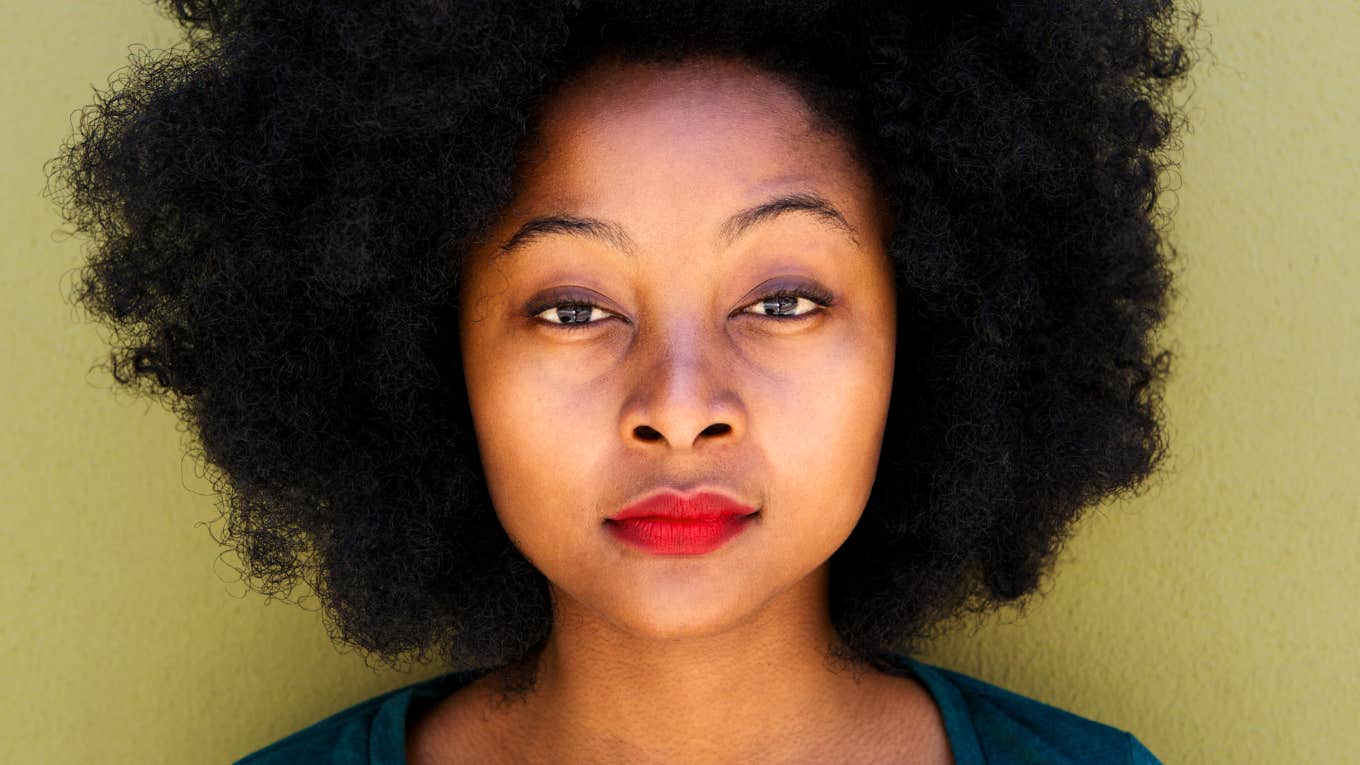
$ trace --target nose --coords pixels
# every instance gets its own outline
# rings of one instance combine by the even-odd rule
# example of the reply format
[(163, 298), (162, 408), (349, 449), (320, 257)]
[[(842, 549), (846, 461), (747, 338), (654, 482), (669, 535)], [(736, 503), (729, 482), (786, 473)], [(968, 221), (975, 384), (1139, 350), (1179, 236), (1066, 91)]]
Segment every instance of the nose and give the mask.
[(666, 445), (673, 451), (690, 451), (701, 448), (706, 442), (723, 443), (739, 439), (744, 431), (743, 409), (735, 389), (731, 363), (719, 339), (692, 328), (688, 330), (670, 332), (655, 340), (656, 348), (638, 368), (632, 394), (621, 422), (624, 438), (632, 444), (646, 449)]

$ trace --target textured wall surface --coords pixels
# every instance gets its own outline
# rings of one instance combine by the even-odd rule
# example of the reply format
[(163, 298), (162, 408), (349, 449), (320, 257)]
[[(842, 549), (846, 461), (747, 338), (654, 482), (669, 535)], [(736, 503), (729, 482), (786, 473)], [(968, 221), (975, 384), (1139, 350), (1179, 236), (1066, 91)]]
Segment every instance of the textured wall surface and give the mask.
[[(1131, 731), (1168, 763), (1348, 762), (1360, 747), (1360, 611), (1353, 602), (1360, 575), (1360, 312), (1360, 252), (1360, 79), (1356, 73), (1360, 4), (1346, 0), (1205, 2), (1204, 21), (1214, 52), (1198, 69), (1176, 207), (1182, 295), (1166, 335), (1179, 359), (1168, 395), (1173, 457), (1155, 492), (1093, 511), (1061, 555), (1055, 574), (1023, 615), (1005, 613), (944, 637), (923, 657)], [(439, 671), (378, 672), (330, 645), (318, 613), (245, 594), (208, 531), (218, 512), (209, 486), (182, 455), (181, 432), (167, 412), (120, 392), (93, 366), (103, 360), (102, 339), (63, 299), (82, 244), (56, 234), (60, 220), (44, 198), (41, 161), (54, 153), (75, 111), (125, 62), (129, 44), (169, 47), (177, 30), (143, 3), (11, 1), (0, 12), (4, 142), (0, 147), (0, 328), (5, 356), (1, 417), (0, 614), (0, 762), (219, 762), (236, 757), (360, 699)]]

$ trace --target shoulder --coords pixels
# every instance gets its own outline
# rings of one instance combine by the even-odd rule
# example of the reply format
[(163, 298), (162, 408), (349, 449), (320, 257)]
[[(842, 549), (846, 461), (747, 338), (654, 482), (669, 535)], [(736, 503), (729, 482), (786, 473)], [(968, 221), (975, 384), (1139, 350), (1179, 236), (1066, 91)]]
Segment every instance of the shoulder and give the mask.
[(314, 762), (349, 765), (369, 762), (370, 734), (374, 727), (374, 721), (384, 704), (399, 696), (405, 689), (396, 689), (363, 701), (344, 709), (253, 752), (236, 761), (233, 765), (282, 765), (286, 763)]
[(325, 763), (329, 765), (369, 765), (373, 763), (404, 763), (405, 725), (407, 712), (413, 701), (437, 697), (465, 678), (457, 673), (447, 673), (385, 692), (352, 705), (234, 761), (233, 765), (281, 765), (297, 763)]
[(1057, 764), (1068, 763), (1090, 765), (1161, 765), (1160, 761), (1131, 733), (1016, 693), (962, 673), (908, 659), (912, 669), (931, 691), (942, 708), (959, 765), (975, 760), (998, 765), (1039, 762)]

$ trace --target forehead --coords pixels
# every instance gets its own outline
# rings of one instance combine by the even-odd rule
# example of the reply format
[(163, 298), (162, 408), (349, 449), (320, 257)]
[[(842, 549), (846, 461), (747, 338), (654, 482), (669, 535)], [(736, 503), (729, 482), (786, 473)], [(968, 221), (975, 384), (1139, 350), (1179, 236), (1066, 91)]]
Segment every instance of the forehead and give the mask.
[(583, 127), (586, 121), (595, 129), (644, 130), (653, 135), (713, 136), (703, 127), (744, 123), (751, 128), (804, 129), (808, 116), (806, 103), (783, 78), (739, 59), (700, 57), (677, 63), (633, 62), (605, 58), (569, 79), (548, 101), (546, 127), (563, 126), (554, 137), (561, 141), (585, 136), (571, 136), (571, 126)]
[(862, 206), (871, 194), (867, 173), (855, 162), (843, 137), (823, 131), (798, 92), (781, 78), (740, 60), (701, 57), (676, 64), (639, 63), (605, 59), (567, 81), (545, 104), (539, 115), (536, 139), (522, 168), (517, 203), (537, 210), (543, 207), (645, 212), (667, 210), (692, 224), (707, 211), (715, 215), (788, 188), (811, 189), (836, 200), (838, 208)]

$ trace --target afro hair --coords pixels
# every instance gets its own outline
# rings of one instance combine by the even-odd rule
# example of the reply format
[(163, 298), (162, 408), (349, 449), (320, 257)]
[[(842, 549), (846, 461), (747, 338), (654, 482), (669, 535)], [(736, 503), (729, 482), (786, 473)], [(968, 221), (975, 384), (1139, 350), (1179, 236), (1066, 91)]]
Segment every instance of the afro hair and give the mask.
[(888, 243), (899, 299), (897, 368), (877, 477), (859, 525), (830, 561), (832, 621), (845, 643), (861, 658), (912, 645), (954, 616), (1022, 602), (1037, 589), (1082, 509), (1143, 487), (1167, 451), (1160, 402), (1171, 354), (1153, 343), (1173, 295), (1165, 210), (1157, 203), (1183, 121), (1173, 95), (1190, 67), (1195, 15), (1166, 0), (965, 0), (955, 3), (549, 0), (162, 0), (185, 33), (183, 46), (130, 55), (131, 64), (83, 112), (48, 174), (64, 218), (93, 242), (71, 297), (112, 333), (108, 371), (119, 384), (163, 401), (189, 426), (221, 498), (226, 537), (256, 591), (286, 597), (301, 579), (317, 594), (337, 638), (389, 663), (435, 651), (454, 668), (507, 666), (544, 643), (553, 621), (547, 580), (514, 547), (495, 516), (477, 452), (456, 342), (460, 258), (510, 200), (517, 164), (534, 133), (536, 109), (569, 75), (607, 52), (640, 62), (718, 54), (748, 60), (791, 81), (824, 123), (847, 134), (889, 201), (895, 225)]

